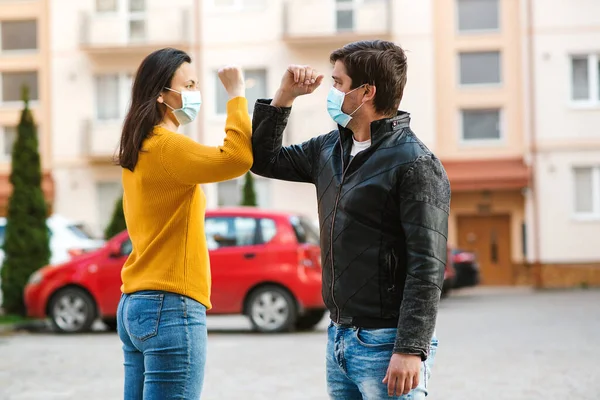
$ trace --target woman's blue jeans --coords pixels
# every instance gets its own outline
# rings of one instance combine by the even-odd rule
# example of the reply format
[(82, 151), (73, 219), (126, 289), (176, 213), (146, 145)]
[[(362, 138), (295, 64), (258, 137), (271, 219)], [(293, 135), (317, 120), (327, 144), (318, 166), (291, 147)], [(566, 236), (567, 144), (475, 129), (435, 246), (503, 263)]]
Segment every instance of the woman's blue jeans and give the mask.
[(202, 391), (207, 347), (206, 306), (185, 296), (159, 291), (141, 291), (130, 294), (123, 294), (120, 301), (117, 315), (119, 336), (123, 344), (125, 373), (124, 400), (199, 400)]

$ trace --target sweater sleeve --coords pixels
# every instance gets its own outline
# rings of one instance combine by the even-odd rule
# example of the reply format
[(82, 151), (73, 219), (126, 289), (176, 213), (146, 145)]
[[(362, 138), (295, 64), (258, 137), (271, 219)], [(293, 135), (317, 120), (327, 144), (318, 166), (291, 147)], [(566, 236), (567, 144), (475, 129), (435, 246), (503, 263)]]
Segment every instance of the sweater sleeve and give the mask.
[(246, 97), (237, 97), (227, 102), (227, 118), (225, 126), (226, 135), (223, 145), (215, 147), (202, 145), (183, 135), (169, 135), (162, 144), (160, 151), (160, 157), (162, 165), (168, 174), (181, 183), (189, 185), (218, 182), (233, 179), (242, 175), (249, 171), (253, 162), (251, 140), (251, 124), (248, 112)]

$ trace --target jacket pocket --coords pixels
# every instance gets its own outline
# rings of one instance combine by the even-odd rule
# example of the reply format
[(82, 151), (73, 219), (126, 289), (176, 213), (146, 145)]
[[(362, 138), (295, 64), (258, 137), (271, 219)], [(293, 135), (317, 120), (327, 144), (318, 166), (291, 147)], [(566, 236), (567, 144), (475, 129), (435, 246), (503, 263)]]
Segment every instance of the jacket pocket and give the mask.
[(126, 308), (126, 314), (125, 318), (127, 327), (127, 332), (131, 337), (141, 341), (144, 341), (157, 335), (164, 298), (164, 294), (133, 294), (129, 296)]
[(388, 347), (392, 348), (395, 344), (397, 332), (397, 329), (393, 328), (371, 329), (357, 328), (355, 334), (357, 340), (359, 344), (365, 347), (374, 348), (383, 348)]
[(390, 249), (387, 255), (387, 263), (386, 261), (387, 273), (388, 283), (387, 288), (388, 292), (393, 293), (396, 291), (396, 276), (398, 264), (396, 256), (393, 249)]

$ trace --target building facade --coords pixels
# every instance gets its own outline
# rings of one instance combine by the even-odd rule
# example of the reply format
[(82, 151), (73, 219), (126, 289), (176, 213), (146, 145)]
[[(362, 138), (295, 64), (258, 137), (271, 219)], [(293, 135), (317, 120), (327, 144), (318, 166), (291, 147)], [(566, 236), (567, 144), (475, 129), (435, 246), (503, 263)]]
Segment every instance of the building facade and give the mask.
[(449, 240), (451, 245), (476, 252), (480, 263), (482, 281), (487, 284), (498, 285), (516, 284), (521, 278), (525, 256), (524, 237), (525, 215), (525, 190), (529, 185), (530, 173), (526, 158), (527, 148), (523, 120), (523, 72), (521, 24), (522, 20), (521, 2), (516, 0), (436, 0), (434, 9), (436, 58), (435, 69), (437, 112), (433, 117), (437, 120), (436, 133), (438, 139), (435, 151), (444, 163), (451, 181), (452, 195)]
[(0, 215), (6, 215), (9, 197), (12, 191), (12, 187), (9, 181), (12, 148), (17, 134), (17, 127), (24, 104), (22, 100), (22, 89), (25, 85), (28, 89), (31, 108), (38, 130), (43, 177), (42, 185), (45, 197), (50, 207), (54, 207), (54, 183), (50, 172), (52, 159), (51, 126), (52, 122), (50, 62), (49, 64), (50, 50), (48, 10), (49, 5), (46, 0), (0, 0)]
[(581, 1), (576, 7), (560, 1), (553, 2), (551, 7), (543, 0), (529, 0), (528, 19), (531, 33), (528, 37), (531, 87), (528, 94), (532, 118), (529, 129), (532, 135), (532, 158), (535, 174), (529, 214), (532, 236), (530, 258), (540, 264), (537, 283), (544, 286), (600, 285), (600, 249), (596, 239), (600, 234), (600, 3), (592, 0)]
[[(238, 63), (245, 71), (250, 113), (256, 99), (272, 97), (288, 64), (309, 64), (327, 75), (323, 85), (314, 94), (298, 98), (284, 136), (285, 144), (298, 143), (336, 128), (326, 112), (326, 97), (331, 83), (329, 53), (348, 42), (376, 38), (394, 41), (407, 50), (409, 77), (401, 109), (411, 113), (413, 131), (442, 159), (450, 178), (453, 192), (449, 231), (449, 245), (477, 252), (484, 284), (496, 285), (546, 282), (568, 273), (574, 281), (589, 281), (600, 259), (600, 249), (586, 238), (600, 232), (600, 50), (600, 5), (591, 0), (576, 8), (555, 0), (550, 8), (546, 0), (175, 0), (166, 3), (160, 0), (0, 0), (0, 183), (0, 208), (8, 199), (9, 150), (21, 107), (19, 87), (26, 82), (32, 89), (32, 107), (39, 125), (45, 191), (54, 211), (83, 223), (100, 236), (121, 193), (120, 170), (113, 162), (136, 68), (151, 50), (172, 45), (190, 52), (198, 72), (204, 101), (198, 120), (181, 132), (207, 145), (222, 144), (227, 96), (215, 73), (223, 64)], [(302, 213), (315, 220), (318, 214), (313, 186), (256, 178), (259, 206)], [(239, 204), (243, 178), (205, 186), (209, 208)]]
[[(123, 120), (129, 105), (132, 77), (143, 58), (153, 50), (169, 46), (183, 49), (193, 56), (197, 53), (194, 16), (199, 14), (199, 3), (192, 0), (108, 0), (80, 1), (50, 0), (51, 40), (51, 77), (53, 88), (50, 99), (53, 105), (52, 140), (53, 175), (56, 183), (56, 212), (87, 225), (96, 235), (101, 235), (109, 221), (116, 201), (122, 193), (121, 170), (114, 165), (114, 156), (117, 149)], [(198, 129), (196, 125), (183, 128), (184, 133), (194, 137)]]

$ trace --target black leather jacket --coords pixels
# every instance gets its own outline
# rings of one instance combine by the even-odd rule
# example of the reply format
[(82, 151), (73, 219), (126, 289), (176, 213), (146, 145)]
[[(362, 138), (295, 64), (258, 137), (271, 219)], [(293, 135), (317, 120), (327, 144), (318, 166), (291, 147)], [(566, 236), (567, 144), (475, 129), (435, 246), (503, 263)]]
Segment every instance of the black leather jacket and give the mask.
[(341, 128), (298, 145), (282, 147), (282, 138), (291, 109), (270, 106), (268, 100), (259, 100), (255, 106), (253, 124), (254, 173), (271, 178), (316, 184), (321, 237), (323, 276), (323, 298), (334, 322), (365, 328), (398, 327), (398, 332), (394, 352), (419, 355), (427, 359), (430, 341), (434, 332), (446, 260), (450, 185), (442, 164), (410, 130), (408, 113), (399, 112), (396, 117), (372, 122), (372, 146), (350, 159), (353, 132)]

